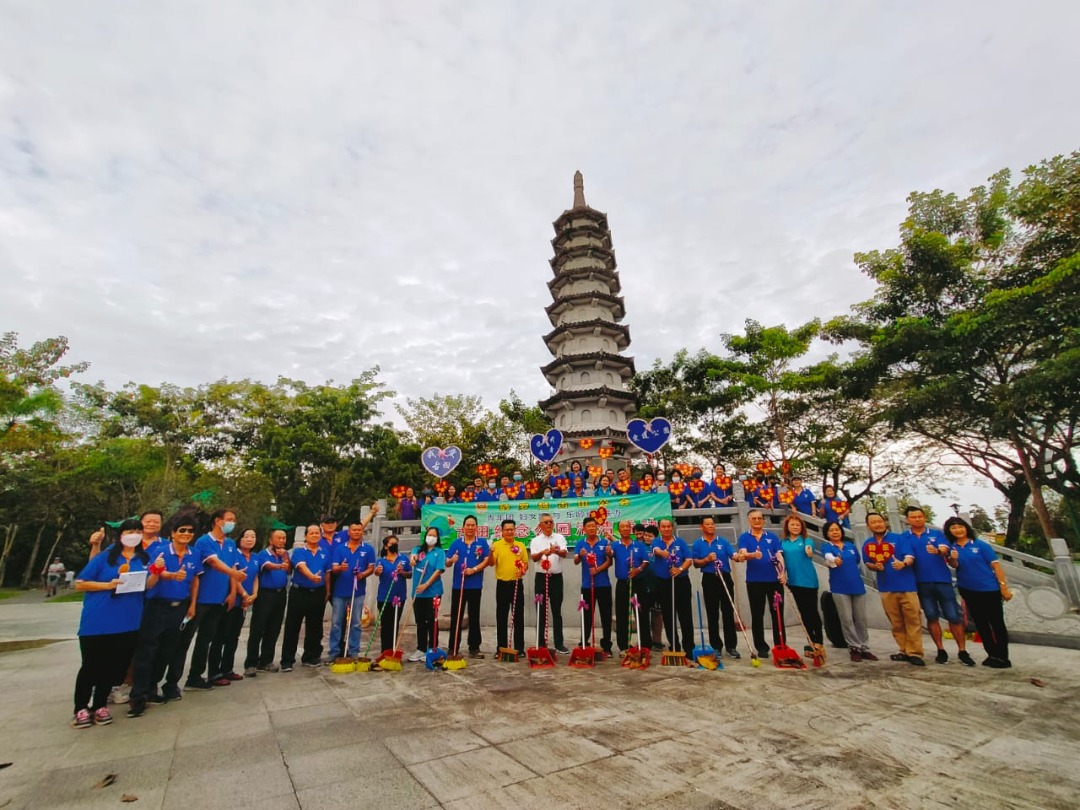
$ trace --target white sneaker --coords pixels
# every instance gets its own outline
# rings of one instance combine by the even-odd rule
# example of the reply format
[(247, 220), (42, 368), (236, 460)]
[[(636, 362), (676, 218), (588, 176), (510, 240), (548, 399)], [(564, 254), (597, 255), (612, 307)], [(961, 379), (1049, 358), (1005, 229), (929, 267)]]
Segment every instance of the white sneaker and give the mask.
[(420, 662), (425, 660), (426, 656), (425, 652), (418, 650), (409, 656), (407, 660), (410, 662)]
[(131, 687), (127, 685), (122, 685), (118, 686), (114, 686), (110, 691), (108, 702), (115, 705), (128, 704), (130, 697), (130, 691)]

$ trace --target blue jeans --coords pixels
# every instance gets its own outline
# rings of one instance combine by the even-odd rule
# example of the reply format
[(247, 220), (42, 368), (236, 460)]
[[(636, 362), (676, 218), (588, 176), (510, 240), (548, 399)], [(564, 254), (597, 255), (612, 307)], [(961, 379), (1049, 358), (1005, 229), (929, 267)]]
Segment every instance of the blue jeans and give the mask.
[[(331, 600), (332, 608), (332, 621), (329, 640), (329, 655), (333, 657), (343, 657), (343, 628), (350, 597), (343, 597), (333, 596)], [(353, 604), (348, 642), (348, 657), (358, 657), (361, 639), (361, 624), (364, 600), (364, 593), (357, 592), (353, 600)]]

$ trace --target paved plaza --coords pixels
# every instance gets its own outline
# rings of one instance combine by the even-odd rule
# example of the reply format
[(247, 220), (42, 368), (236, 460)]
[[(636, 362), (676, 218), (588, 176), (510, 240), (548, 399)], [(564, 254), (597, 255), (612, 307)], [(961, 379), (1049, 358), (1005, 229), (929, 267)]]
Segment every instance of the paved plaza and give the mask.
[[(609, 661), (591, 671), (470, 661), (466, 670), (434, 673), (407, 663), (404, 672), (334, 675), (327, 668), (263, 675), (158, 707), (131, 721), (118, 706), (114, 725), (77, 731), (70, 727), (72, 684), (80, 657), (73, 637), (80, 605), (11, 600), (0, 603), (0, 640), (65, 638), (46, 647), (0, 653), (0, 764), (0, 808), (204, 808), (277, 810), (281, 808), (565, 808), (678, 807), (684, 808), (885, 807), (1076, 808), (1080, 800), (1080, 652), (1016, 645), (1010, 672), (930, 663), (924, 669), (888, 662), (852, 664), (843, 651), (832, 651), (826, 668), (801, 672), (751, 667), (747, 657), (718, 672), (660, 667), (630, 672)], [(873, 648), (884, 657), (894, 649), (887, 633), (874, 631)], [(108, 774), (116, 774), (112, 786), (94, 787)]]

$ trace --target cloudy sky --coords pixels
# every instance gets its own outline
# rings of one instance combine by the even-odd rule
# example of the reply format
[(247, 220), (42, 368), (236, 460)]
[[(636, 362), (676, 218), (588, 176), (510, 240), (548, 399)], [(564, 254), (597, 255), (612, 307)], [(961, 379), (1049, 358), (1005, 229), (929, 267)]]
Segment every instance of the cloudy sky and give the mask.
[(548, 395), (542, 376), (552, 220), (571, 203), (573, 171), (584, 171), (588, 203), (609, 213), (638, 368), (685, 346), (719, 348), (718, 333), (740, 329), (744, 318), (790, 324), (843, 312), (872, 291), (851, 262), (853, 251), (893, 245), (908, 191), (941, 188), (963, 192), (1005, 165), (1015, 169), (1077, 147), (1080, 113), (1075, 101), (1077, 5), (1065, 2), (879, 3), (379, 2), (247, 0), (156, 3), (0, 0), (0, 330), (19, 330), (23, 343), (58, 333), (70, 336), (73, 358), (92, 361), (91, 380), (194, 383), (220, 378), (346, 380), (375, 364), (400, 396), (477, 392), (492, 404), (513, 388), (528, 401)]

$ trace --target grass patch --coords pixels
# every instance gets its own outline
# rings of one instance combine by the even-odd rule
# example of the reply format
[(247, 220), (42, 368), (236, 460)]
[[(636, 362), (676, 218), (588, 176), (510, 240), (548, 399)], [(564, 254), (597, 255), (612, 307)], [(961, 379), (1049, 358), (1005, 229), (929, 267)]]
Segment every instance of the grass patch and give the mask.
[(59, 596), (47, 599), (46, 604), (66, 603), (77, 602), (82, 603), (84, 596), (84, 592), (78, 591), (69, 593)]
[(2, 588), (0, 591), (0, 600), (3, 600), (15, 597), (24, 592), (20, 590), (12, 588)]
[(35, 639), (31, 640), (9, 641), (0, 642), (0, 653), (17, 651), (41, 648), (61, 641), (61, 639)]

